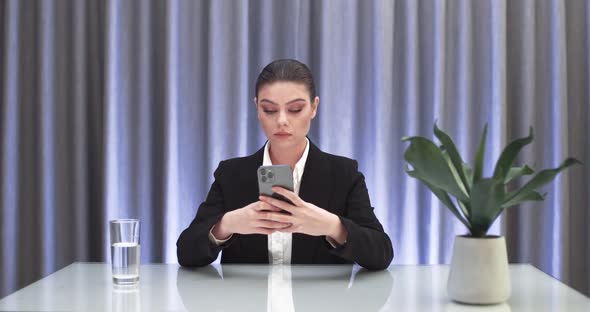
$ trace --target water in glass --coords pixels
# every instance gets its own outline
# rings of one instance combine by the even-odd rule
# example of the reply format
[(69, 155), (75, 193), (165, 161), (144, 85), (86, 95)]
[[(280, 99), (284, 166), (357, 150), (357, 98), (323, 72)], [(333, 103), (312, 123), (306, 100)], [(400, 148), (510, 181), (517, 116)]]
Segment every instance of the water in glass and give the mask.
[(131, 285), (137, 283), (139, 279), (140, 249), (140, 244), (133, 242), (119, 242), (111, 245), (112, 259), (113, 280), (115, 284), (124, 285)]

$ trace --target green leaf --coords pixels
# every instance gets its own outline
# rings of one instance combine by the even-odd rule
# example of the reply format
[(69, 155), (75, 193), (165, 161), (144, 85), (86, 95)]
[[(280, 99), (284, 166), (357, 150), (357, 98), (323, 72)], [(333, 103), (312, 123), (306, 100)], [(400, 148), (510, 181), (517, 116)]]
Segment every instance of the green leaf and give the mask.
[(472, 228), (472, 235), (476, 237), (481, 237), (485, 235), (502, 209), (501, 205), (505, 197), (505, 188), (502, 180), (490, 178), (484, 178), (473, 184), (471, 195), (472, 213), (470, 221)]
[(481, 137), (474, 164), (475, 168), (474, 169), (472, 183), (478, 182), (482, 178), (483, 174), (483, 165), (485, 153), (488, 124), (486, 123), (485, 127), (484, 125), (484, 130)]
[(522, 166), (524, 167), (512, 167), (508, 172), (504, 181), (505, 184), (507, 184), (516, 178), (525, 175), (530, 175), (534, 173), (534, 170), (526, 165)]
[(515, 192), (511, 193), (502, 205), (502, 206), (507, 207), (511, 206), (515, 204), (523, 201), (528, 196), (531, 191), (535, 190), (552, 181), (557, 175), (561, 171), (575, 164), (581, 164), (581, 162), (576, 159), (572, 158), (567, 158), (559, 167), (551, 169), (546, 169), (539, 172), (529, 181), (521, 188)]
[(459, 173), (454, 166), (450, 157), (447, 152), (443, 147), (439, 147), (443, 156), (446, 161), (454, 179), (459, 187), (460, 187), (462, 191), (468, 194), (466, 190), (463, 186), (463, 182), (460, 177)]
[(505, 180), (510, 168), (511, 168), (513, 163), (521, 149), (532, 142), (534, 137), (533, 133), (533, 129), (531, 126), (529, 132), (529, 137), (520, 138), (513, 141), (504, 149), (496, 165), (493, 176), (496, 179), (503, 181)]
[(503, 204), (502, 205), (503, 208), (507, 208), (518, 204), (525, 201), (543, 201), (547, 193), (545, 193), (542, 195), (539, 193), (535, 191), (532, 190), (520, 196), (519, 197), (518, 199), (514, 201), (510, 201)]
[(430, 189), (433, 194), (447, 207), (469, 230), (470, 226), (466, 219), (459, 211), (453, 203), (451, 199), (447, 193), (443, 190), (432, 185), (422, 178), (414, 171), (412, 171), (408, 168), (406, 168), (406, 173), (410, 176), (417, 179)]
[(468, 183), (469, 187), (469, 189), (471, 189), (473, 182), (474, 173), (470, 166), (466, 163), (463, 163), (463, 171)]
[(461, 210), (468, 220), (470, 220), (471, 216), (471, 208), (469, 203), (467, 202), (458, 201), (459, 206), (461, 209)]
[[(450, 157), (444, 149), (442, 153), (445, 159), (449, 165), (454, 178), (458, 185), (462, 183), (460, 179), (458, 174), (454, 168), (453, 164), (451, 162)], [(468, 201), (462, 202), (463, 201), (458, 201), (461, 210), (468, 220), (471, 214), (471, 207)], [(472, 174), (471, 168), (465, 163), (463, 163), (463, 172), (465, 175), (469, 184), (469, 188), (471, 188)]]
[(413, 168), (416, 174), (430, 184), (451, 194), (461, 201), (468, 201), (468, 196), (460, 187), (455, 179), (447, 162), (438, 147), (431, 141), (422, 137), (412, 137), (404, 139), (411, 142), (404, 154), (404, 158)]
[(469, 194), (470, 191), (468, 182), (463, 171), (463, 161), (452, 139), (443, 131), (439, 129), (435, 122), (434, 127), (434, 133), (441, 143), (447, 152), (450, 158), (451, 162), (459, 177), (464, 189), (465, 193)]

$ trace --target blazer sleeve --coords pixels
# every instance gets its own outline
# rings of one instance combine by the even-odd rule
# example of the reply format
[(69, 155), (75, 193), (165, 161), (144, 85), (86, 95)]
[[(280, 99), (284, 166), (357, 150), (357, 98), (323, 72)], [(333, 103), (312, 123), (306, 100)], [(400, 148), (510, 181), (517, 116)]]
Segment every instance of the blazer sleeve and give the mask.
[(346, 202), (345, 213), (339, 216), (342, 223), (348, 232), (348, 235), (346, 243), (336, 248), (331, 250), (332, 254), (356, 263), (367, 269), (374, 270), (381, 270), (387, 268), (390, 264), (394, 255), (392, 244), (388, 235), (384, 232), (383, 228), (374, 213), (374, 209), (371, 205), (363, 174), (358, 172), (356, 160), (354, 163), (353, 183), (347, 195)]
[(224, 161), (220, 163), (214, 174), (215, 179), (209, 191), (205, 201), (199, 207), (196, 216), (187, 229), (182, 232), (177, 241), (177, 256), (179, 264), (183, 266), (204, 266), (209, 264), (216, 260), (221, 250), (230, 245), (233, 239), (220, 246), (211, 243), (208, 235), (212, 227), (221, 219), (225, 212), (223, 192), (220, 181), (222, 179), (223, 167)]

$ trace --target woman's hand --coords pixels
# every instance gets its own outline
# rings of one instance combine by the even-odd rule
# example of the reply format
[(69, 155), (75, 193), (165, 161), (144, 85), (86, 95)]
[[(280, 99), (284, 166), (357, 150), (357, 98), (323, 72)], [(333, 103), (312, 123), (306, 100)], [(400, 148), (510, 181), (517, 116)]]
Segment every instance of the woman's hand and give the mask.
[(342, 244), (346, 241), (348, 234), (338, 216), (326, 210), (304, 201), (295, 193), (280, 187), (273, 187), (272, 191), (282, 195), (291, 201), (293, 205), (284, 201), (267, 196), (260, 196), (261, 201), (271, 206), (275, 209), (279, 208), (290, 213), (291, 215), (277, 212), (269, 212), (266, 219), (278, 222), (282, 224), (291, 224), (290, 226), (278, 229), (280, 232), (301, 233), (316, 236), (320, 236), (324, 235), (334, 239), (337, 243)]
[(282, 210), (262, 201), (258, 201), (241, 208), (226, 213), (213, 229), (212, 233), (215, 238), (222, 240), (229, 238), (229, 236), (235, 233), (242, 234), (272, 234), (278, 230), (289, 227), (291, 224), (276, 221), (269, 217), (272, 213), (280, 214)]

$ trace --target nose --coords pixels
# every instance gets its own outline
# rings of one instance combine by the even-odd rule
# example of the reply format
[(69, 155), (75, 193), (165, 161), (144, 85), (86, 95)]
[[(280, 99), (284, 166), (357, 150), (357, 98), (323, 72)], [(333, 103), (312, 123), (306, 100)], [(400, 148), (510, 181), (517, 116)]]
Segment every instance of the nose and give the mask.
[(278, 117), (277, 121), (279, 125), (280, 126), (284, 126), (288, 125), (287, 114), (285, 111), (281, 110), (278, 113)]

